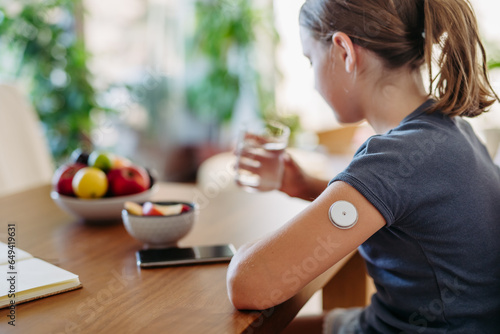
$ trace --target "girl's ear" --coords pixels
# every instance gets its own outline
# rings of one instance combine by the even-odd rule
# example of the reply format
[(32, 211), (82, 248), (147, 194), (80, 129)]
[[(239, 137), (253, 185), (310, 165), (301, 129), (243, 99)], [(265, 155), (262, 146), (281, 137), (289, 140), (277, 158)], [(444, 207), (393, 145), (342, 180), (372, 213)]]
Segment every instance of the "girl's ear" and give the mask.
[(351, 73), (354, 71), (356, 63), (356, 53), (352, 42), (349, 36), (342, 32), (336, 32), (332, 37), (332, 42), (334, 46), (340, 53), (345, 65), (345, 69), (347, 73)]

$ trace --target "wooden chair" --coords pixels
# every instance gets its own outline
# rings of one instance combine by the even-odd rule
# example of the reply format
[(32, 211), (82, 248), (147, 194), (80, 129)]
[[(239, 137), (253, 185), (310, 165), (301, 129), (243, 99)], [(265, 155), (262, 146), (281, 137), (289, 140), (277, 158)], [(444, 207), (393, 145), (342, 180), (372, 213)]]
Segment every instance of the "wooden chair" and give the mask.
[(53, 164), (46, 140), (42, 134), (39, 120), (33, 109), (22, 94), (13, 86), (0, 84), (0, 195), (9, 194), (50, 182), (53, 172)]
[(349, 260), (349, 261), (329, 282), (323, 289), (322, 294), (323, 300), (322, 302), (323, 310), (331, 310), (338, 307), (343, 308), (365, 306), (370, 304), (371, 297), (376, 290), (373, 281), (366, 271), (364, 260), (357, 251)]

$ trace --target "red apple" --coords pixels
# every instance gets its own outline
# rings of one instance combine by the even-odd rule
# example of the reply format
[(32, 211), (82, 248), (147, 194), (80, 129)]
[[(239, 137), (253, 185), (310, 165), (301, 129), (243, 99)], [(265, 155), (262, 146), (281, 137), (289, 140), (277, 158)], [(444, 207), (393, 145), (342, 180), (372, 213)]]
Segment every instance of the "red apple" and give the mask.
[(80, 163), (71, 163), (69, 164), (65, 164), (60, 166), (55, 172), (53, 176), (52, 183), (55, 190), (60, 194), (70, 196), (75, 196), (72, 185), (72, 183), (75, 173), (87, 165)]
[(147, 171), (142, 167), (134, 165), (130, 165), (110, 170), (107, 175), (108, 177), (109, 189), (111, 196), (123, 196), (142, 192), (146, 190), (150, 187), (150, 180)]

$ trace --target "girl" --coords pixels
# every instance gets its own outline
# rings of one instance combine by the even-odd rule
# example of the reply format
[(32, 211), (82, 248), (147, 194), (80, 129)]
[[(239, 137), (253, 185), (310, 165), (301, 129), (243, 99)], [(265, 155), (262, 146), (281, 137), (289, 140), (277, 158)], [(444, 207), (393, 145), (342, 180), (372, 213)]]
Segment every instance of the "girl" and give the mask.
[[(357, 248), (366, 261), (368, 272), (374, 280), (377, 290), (370, 305), (363, 309), (337, 310), (325, 316), (323, 326), (324, 333), (494, 333), (500, 330), (500, 171), (463, 117), (479, 116), (498, 99), (488, 80), (484, 52), (473, 11), (467, 0), (307, 0), (300, 12), (301, 39), (304, 55), (310, 59), (314, 72), (316, 89), (329, 104), (340, 122), (351, 123), (366, 120), (378, 134), (368, 139), (358, 150), (349, 166), (329, 183), (307, 176), (287, 155), (282, 191), (290, 195), (314, 200), (305, 210), (274, 233), (241, 248), (230, 263), (227, 279), (229, 298), (237, 309), (264, 309), (285, 301), (316, 277)], [(318, 258), (317, 270), (305, 270), (291, 281), (285, 274), (313, 256), (321, 240), (326, 240), (336, 247), (330, 256)], [(358, 219), (351, 228), (337, 228), (335, 218), (329, 218), (330, 206), (341, 201), (347, 201)], [(430, 82), (429, 92), (425, 89), (421, 74), (423, 64), (427, 69)], [(433, 50), (437, 50), (437, 77), (432, 70)], [(258, 168), (246, 166), (251, 171), (258, 172)]]

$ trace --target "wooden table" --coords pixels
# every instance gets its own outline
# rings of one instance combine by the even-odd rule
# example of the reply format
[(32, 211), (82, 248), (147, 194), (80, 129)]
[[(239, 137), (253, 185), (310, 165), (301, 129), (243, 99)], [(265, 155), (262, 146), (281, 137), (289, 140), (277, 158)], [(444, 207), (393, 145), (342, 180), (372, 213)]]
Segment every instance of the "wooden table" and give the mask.
[[(6, 242), (7, 224), (12, 223), (16, 224), (17, 247), (80, 276), (84, 288), (16, 306), (16, 328), (7, 324), (7, 309), (0, 310), (0, 333), (11, 333), (158, 333), (279, 333), (294, 317), (315, 291), (324, 287), (348, 260), (344, 260), (315, 280), (293, 298), (282, 304), (264, 311), (242, 312), (235, 309), (228, 300), (225, 281), (227, 264), (217, 264), (142, 270), (136, 266), (135, 253), (142, 245), (128, 235), (120, 221), (106, 225), (93, 225), (85, 223), (61, 211), (49, 197), (49, 185), (0, 198), (0, 240)], [(260, 194), (249, 194), (242, 191), (224, 191), (214, 183), (213, 187), (207, 187), (202, 191), (192, 185), (178, 184), (162, 184), (154, 199), (163, 200), (196, 200), (201, 208), (198, 221), (188, 236), (181, 241), (181, 246), (232, 243), (237, 247), (275, 229), (305, 207), (308, 203), (276, 192)]]

